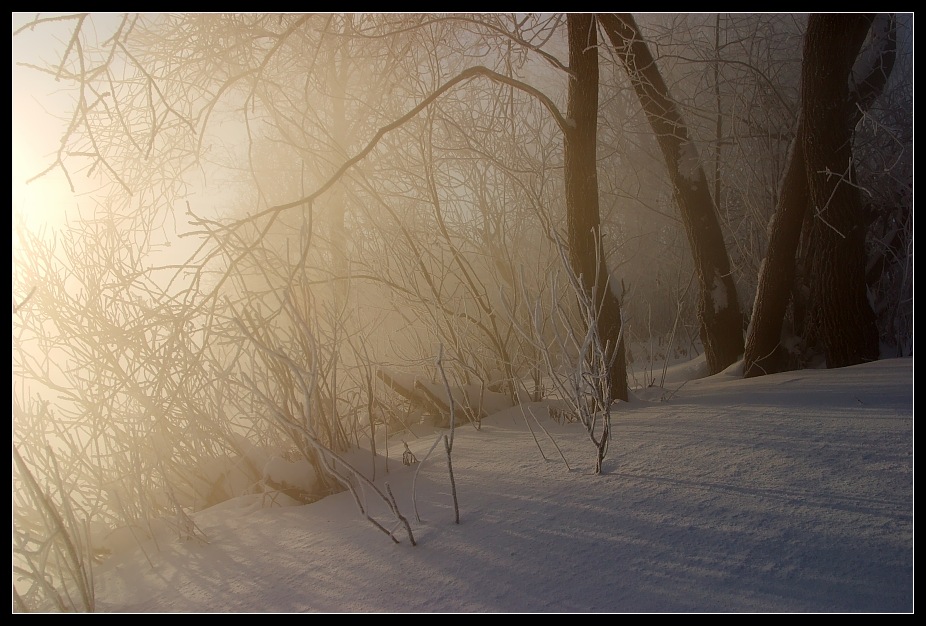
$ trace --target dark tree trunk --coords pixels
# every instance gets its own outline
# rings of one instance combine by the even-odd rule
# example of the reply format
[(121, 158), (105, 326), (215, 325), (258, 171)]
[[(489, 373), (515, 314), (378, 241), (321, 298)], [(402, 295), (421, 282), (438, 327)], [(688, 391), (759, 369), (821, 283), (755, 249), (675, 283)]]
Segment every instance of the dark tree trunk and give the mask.
[[(760, 272), (756, 297), (746, 341), (744, 360), (744, 375), (748, 377), (772, 373), (784, 369), (786, 361), (781, 339), (784, 316), (794, 286), (796, 255), (807, 213), (809, 189), (803, 143), (805, 130), (804, 114), (801, 113), (795, 139), (781, 186), (781, 192), (774, 219), (770, 227), (768, 250)], [(896, 22), (893, 16), (883, 16), (879, 36), (881, 48), (870, 67), (855, 68), (856, 80), (847, 83), (851, 88), (846, 114), (846, 127), (850, 133), (861, 117), (862, 111), (867, 110), (882, 91), (893, 68), (896, 56)], [(860, 28), (854, 35), (855, 41), (847, 41), (843, 44), (845, 52), (852, 58), (852, 49), (857, 50), (864, 35)], [(815, 319), (822, 317), (818, 314), (811, 316)], [(811, 70), (805, 65), (804, 73)]]
[(780, 341), (784, 316), (792, 291), (795, 275), (795, 255), (800, 239), (804, 217), (807, 211), (808, 186), (803, 149), (803, 119), (799, 118), (797, 133), (792, 145), (785, 173), (781, 183), (781, 191), (774, 219), (771, 225), (766, 256), (760, 268), (757, 290), (747, 335), (744, 357), (744, 377), (750, 377), (777, 372), (783, 370), (787, 357)]
[(851, 103), (848, 82), (854, 61), (873, 19), (873, 15), (855, 14), (814, 14), (809, 17), (804, 49), (804, 70), (802, 80), (803, 143), (812, 210), (810, 286), (812, 302), (819, 315), (820, 333), (828, 367), (840, 367), (876, 360), (879, 354), (879, 343), (875, 317), (868, 300), (865, 273), (866, 258), (864, 244), (866, 232), (859, 191), (853, 180), (852, 157)]
[(621, 331), (621, 309), (619, 300), (610, 281), (601, 239), (597, 171), (598, 61), (597, 32), (594, 16), (587, 14), (571, 14), (567, 16), (569, 48), (570, 76), (568, 88), (568, 118), (573, 126), (566, 130), (564, 137), (564, 167), (566, 198), (568, 244), (573, 271), (581, 277), (582, 285), (592, 297), (600, 313), (597, 324), (599, 335), (614, 356), (609, 374), (612, 399), (628, 400), (624, 343)]
[(668, 89), (632, 16), (628, 14), (600, 14), (598, 18), (626, 70), (663, 153), (692, 252), (700, 286), (699, 318), (701, 335), (710, 372), (717, 373), (736, 361), (743, 353), (743, 319), (726, 249), (710, 187), (697, 151), (679, 110), (669, 95)]

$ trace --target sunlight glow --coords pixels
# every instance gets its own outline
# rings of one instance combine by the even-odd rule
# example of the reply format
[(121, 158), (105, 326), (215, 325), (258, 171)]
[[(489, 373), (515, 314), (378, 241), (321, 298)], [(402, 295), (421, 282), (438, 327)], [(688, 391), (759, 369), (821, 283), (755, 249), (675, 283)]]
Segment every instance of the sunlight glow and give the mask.
[(16, 65), (21, 55), (29, 53), (16, 46), (13, 53), (12, 114), (11, 126), (12, 144), (11, 154), (12, 174), (12, 207), (14, 212), (26, 218), (27, 225), (31, 228), (47, 226), (55, 227), (63, 225), (66, 211), (76, 205), (76, 198), (61, 170), (53, 170), (37, 179), (33, 178), (45, 170), (56, 160), (54, 155), (66, 126), (64, 121), (56, 121), (45, 108), (48, 102), (54, 102), (59, 99), (50, 94), (56, 85), (51, 77), (40, 76)]

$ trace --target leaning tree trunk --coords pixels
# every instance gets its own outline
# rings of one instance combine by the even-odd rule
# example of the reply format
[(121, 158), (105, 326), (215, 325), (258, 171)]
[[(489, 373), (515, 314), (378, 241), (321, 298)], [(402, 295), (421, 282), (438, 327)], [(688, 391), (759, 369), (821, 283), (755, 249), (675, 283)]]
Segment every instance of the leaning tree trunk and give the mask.
[[(781, 183), (781, 191), (774, 218), (770, 226), (767, 252), (760, 271), (756, 296), (746, 341), (744, 360), (744, 376), (749, 377), (777, 372), (784, 368), (786, 359), (781, 341), (782, 326), (787, 306), (792, 293), (795, 274), (795, 258), (808, 205), (808, 184), (803, 145), (804, 137), (804, 118), (801, 114), (785, 173)], [(882, 16), (880, 29), (872, 27), (879, 44), (878, 55), (872, 55), (870, 66), (855, 67), (854, 78), (850, 83), (850, 103), (847, 109), (847, 128), (852, 129), (882, 91), (892, 71), (896, 56), (896, 21), (894, 16)]]
[(812, 209), (810, 286), (812, 302), (820, 323), (820, 335), (828, 367), (841, 367), (878, 359), (879, 343), (875, 317), (867, 297), (865, 244), (866, 227), (863, 219), (860, 193), (853, 179), (852, 129), (847, 122), (851, 118), (849, 84), (850, 73), (859, 49), (872, 22), (873, 16), (860, 14), (814, 14), (809, 16), (804, 48), (804, 71), (802, 77), (803, 144)]
[(598, 64), (597, 32), (593, 15), (571, 14), (567, 16), (571, 76), (568, 87), (568, 118), (573, 125), (564, 132), (564, 166), (567, 218), (567, 233), (571, 264), (574, 272), (581, 277), (583, 287), (594, 299), (599, 315), (597, 321), (599, 335), (614, 356), (609, 373), (609, 379), (612, 399), (628, 400), (624, 341), (621, 331), (622, 324), (620, 303), (610, 282), (601, 239), (597, 170)]
[(744, 354), (744, 377), (752, 377), (781, 371), (784, 367), (787, 356), (781, 342), (782, 325), (795, 277), (795, 257), (807, 209), (808, 187), (802, 139), (803, 131), (803, 117), (799, 117), (797, 132), (792, 144), (785, 172), (782, 179), (778, 206), (769, 229), (769, 238), (766, 255), (760, 267), (757, 290), (747, 335)]
[(736, 361), (743, 353), (743, 319), (726, 249), (710, 187), (698, 153), (679, 110), (669, 95), (668, 89), (631, 14), (599, 14), (598, 18), (626, 70), (663, 153), (692, 252), (700, 286), (699, 314), (701, 335), (710, 372), (717, 373)]

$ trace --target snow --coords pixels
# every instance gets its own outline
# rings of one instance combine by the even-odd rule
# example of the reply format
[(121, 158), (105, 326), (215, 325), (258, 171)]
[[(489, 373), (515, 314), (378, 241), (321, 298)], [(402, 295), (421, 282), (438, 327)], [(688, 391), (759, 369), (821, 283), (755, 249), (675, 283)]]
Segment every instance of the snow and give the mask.
[[(511, 406), (511, 401), (506, 394), (495, 392), (476, 384), (469, 384), (455, 387), (452, 394), (456, 406), (468, 410), (494, 413)], [(406, 389), (424, 388), (433, 396), (439, 399), (445, 406), (449, 406), (449, 397), (445, 385), (441, 382), (433, 382), (419, 376), (393, 370), (385, 371), (390, 378), (400, 384)]]
[[(913, 361), (897, 358), (843, 369), (797, 371), (743, 380), (740, 365), (706, 378), (699, 363), (672, 366), (660, 396), (639, 393), (615, 407), (613, 441), (601, 475), (594, 475), (594, 450), (580, 424), (554, 423), (542, 402), (504, 409), (484, 419), (479, 430), (467, 424), (456, 428), (452, 460), (461, 524), (456, 524), (443, 444), (427, 456), (440, 430), (416, 438), (408, 432), (391, 440), (388, 459), (377, 458), (377, 485), (389, 483), (418, 543), (413, 546), (383, 503), (370, 496), (368, 511), (395, 534), (397, 544), (362, 516), (348, 491), (300, 507), (284, 496), (252, 495), (229, 500), (194, 514), (196, 532), (181, 534), (166, 524), (157, 544), (126, 541), (94, 569), (97, 609), (106, 612), (260, 613), (265, 612), (399, 613), (496, 612), (913, 612)], [(358, 468), (372, 469), (372, 454), (359, 450), (348, 460)], [(402, 465), (403, 439), (421, 462)]]
[(318, 480), (314, 466), (306, 459), (291, 461), (278, 457), (272, 457), (266, 464), (263, 470), (263, 480), (268, 483), (297, 489), (311, 494), (316, 488)]

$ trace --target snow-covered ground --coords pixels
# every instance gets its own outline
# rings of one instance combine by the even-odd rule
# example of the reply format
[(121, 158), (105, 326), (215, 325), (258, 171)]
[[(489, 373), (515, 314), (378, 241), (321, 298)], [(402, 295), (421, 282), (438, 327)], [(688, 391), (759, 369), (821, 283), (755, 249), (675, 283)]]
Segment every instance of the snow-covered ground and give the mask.
[[(293, 501), (261, 495), (239, 497), (195, 514), (194, 539), (166, 533), (141, 547), (127, 541), (95, 570), (97, 610), (113, 612), (913, 612), (913, 363), (910, 357), (835, 370), (804, 370), (742, 381), (736, 366), (716, 376), (684, 381), (699, 371), (697, 363), (673, 366), (664, 386), (637, 390), (630, 402), (615, 406), (613, 441), (601, 475), (593, 475), (595, 451), (580, 425), (551, 421), (544, 403), (511, 408), (485, 418), (479, 431), (470, 425), (456, 428), (452, 458), (461, 523), (456, 524), (444, 444), (433, 447), (438, 432), (393, 438), (387, 459), (377, 458), (376, 484), (383, 490), (388, 482), (418, 544), (413, 546), (386, 506), (367, 488), (367, 510), (401, 542), (396, 544), (362, 515), (349, 491), (303, 506), (281, 506)], [(370, 475), (373, 462), (368, 452), (349, 458)], [(403, 439), (421, 463), (402, 465)]]

